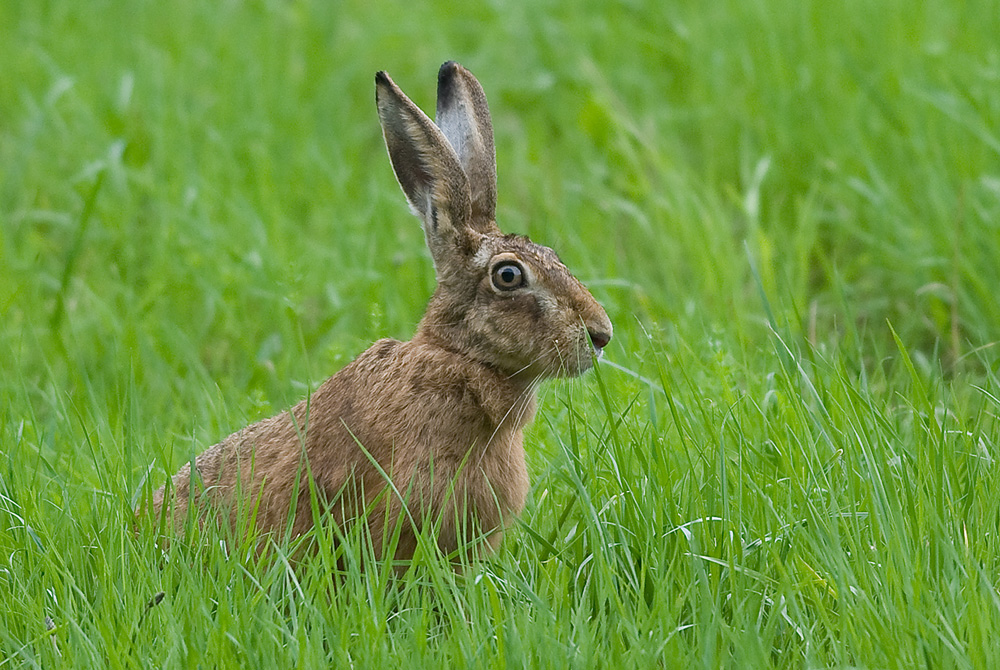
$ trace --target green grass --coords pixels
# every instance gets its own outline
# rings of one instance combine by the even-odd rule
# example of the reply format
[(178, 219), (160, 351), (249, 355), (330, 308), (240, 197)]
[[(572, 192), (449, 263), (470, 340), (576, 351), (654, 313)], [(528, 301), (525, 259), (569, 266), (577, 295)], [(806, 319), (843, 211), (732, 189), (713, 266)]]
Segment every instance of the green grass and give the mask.
[[(0, 667), (759, 667), (988, 668), (1000, 665), (1000, 308), (1000, 4), (800, 1), (502, 3), (180, 2), (6, 2), (0, 9)], [(352, 537), (293, 566), (294, 545), (278, 542), (259, 560), (246, 536), (191, 535), (160, 553), (144, 525), (134, 534), (132, 509), (146, 485), (158, 485), (187, 458), (239, 427), (291, 405), (380, 336), (409, 338), (433, 286), (431, 263), (389, 167), (373, 107), (373, 73), (384, 68), (423, 108), (432, 110), (436, 67), (454, 57), (478, 74), (492, 102), (498, 151), (501, 225), (554, 247), (604, 304), (616, 326), (606, 365), (580, 380), (547, 384), (527, 448), (533, 486), (522, 522), (509, 532), (499, 554), (456, 574), (434, 553), (420, 554), (408, 574), (356, 568), (364, 541)], [(331, 579), (338, 557), (348, 569)]]

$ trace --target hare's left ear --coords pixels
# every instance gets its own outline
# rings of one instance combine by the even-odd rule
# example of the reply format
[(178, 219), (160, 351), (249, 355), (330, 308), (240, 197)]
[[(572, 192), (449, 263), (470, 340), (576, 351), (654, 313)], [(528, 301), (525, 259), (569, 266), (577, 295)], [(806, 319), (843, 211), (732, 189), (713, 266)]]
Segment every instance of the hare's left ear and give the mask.
[(472, 197), (472, 218), (469, 225), (481, 233), (496, 232), (495, 215), (497, 193), (495, 148), (492, 123), (485, 92), (476, 78), (464, 67), (452, 60), (441, 65), (438, 76), (437, 105), (435, 121), (453, 148), (468, 178)]
[(456, 153), (442, 132), (396, 85), (384, 71), (376, 74), (376, 103), (386, 145), (394, 172), (414, 213), (420, 218), (439, 280), (448, 275), (476, 251), (481, 235), (470, 226), (472, 207), (469, 181)]

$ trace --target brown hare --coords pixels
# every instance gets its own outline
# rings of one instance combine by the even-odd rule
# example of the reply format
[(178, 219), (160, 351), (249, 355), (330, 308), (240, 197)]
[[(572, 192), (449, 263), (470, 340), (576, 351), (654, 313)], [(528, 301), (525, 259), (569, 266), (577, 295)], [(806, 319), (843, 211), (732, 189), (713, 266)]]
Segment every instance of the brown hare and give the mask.
[(153, 496), (153, 511), (175, 529), (183, 524), (189, 503), (232, 524), (245, 513), (258, 530), (302, 534), (314, 524), (313, 493), (343, 529), (363, 517), (377, 555), (411, 558), (419, 532), (428, 529), (446, 554), (480, 537), (495, 550), (505, 528), (522, 509), (529, 484), (522, 442), (524, 428), (535, 414), (535, 391), (541, 379), (585, 373), (612, 337), (612, 325), (604, 310), (550, 249), (530, 242), (526, 237), (502, 234), (495, 221), (496, 173), (493, 131), (485, 93), (473, 74), (455, 62), (446, 62), (439, 70), (436, 122), (431, 121), (382, 71), (375, 76), (377, 109), (393, 170), (414, 213), (420, 218), (435, 269), (437, 286), (412, 341), (380, 340), (290, 410), (248, 426), (207, 450), (180, 471)]

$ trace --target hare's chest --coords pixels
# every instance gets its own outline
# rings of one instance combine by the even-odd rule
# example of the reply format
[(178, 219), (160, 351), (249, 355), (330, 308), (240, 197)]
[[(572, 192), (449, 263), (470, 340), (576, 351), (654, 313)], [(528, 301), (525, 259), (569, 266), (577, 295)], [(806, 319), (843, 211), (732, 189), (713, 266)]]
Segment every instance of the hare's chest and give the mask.
[(480, 508), (499, 507), (505, 522), (512, 516), (520, 513), (524, 506), (529, 484), (523, 444), (523, 432), (519, 429), (496, 433), (490, 442), (480, 452), (475, 468), (469, 471), (471, 483), (477, 489), (471, 497), (476, 499)]

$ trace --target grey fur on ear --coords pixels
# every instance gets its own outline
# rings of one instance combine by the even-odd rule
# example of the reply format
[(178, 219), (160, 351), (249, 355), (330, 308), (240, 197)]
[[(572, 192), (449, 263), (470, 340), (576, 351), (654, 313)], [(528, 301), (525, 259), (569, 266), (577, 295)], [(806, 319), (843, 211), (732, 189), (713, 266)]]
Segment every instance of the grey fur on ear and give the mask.
[(488, 232), (494, 228), (497, 193), (496, 158), (492, 123), (486, 96), (482, 86), (472, 73), (454, 61), (448, 61), (441, 66), (438, 76), (437, 105), (435, 121), (455, 151), (462, 167), (469, 179), (472, 201), (472, 226), (481, 232)]

